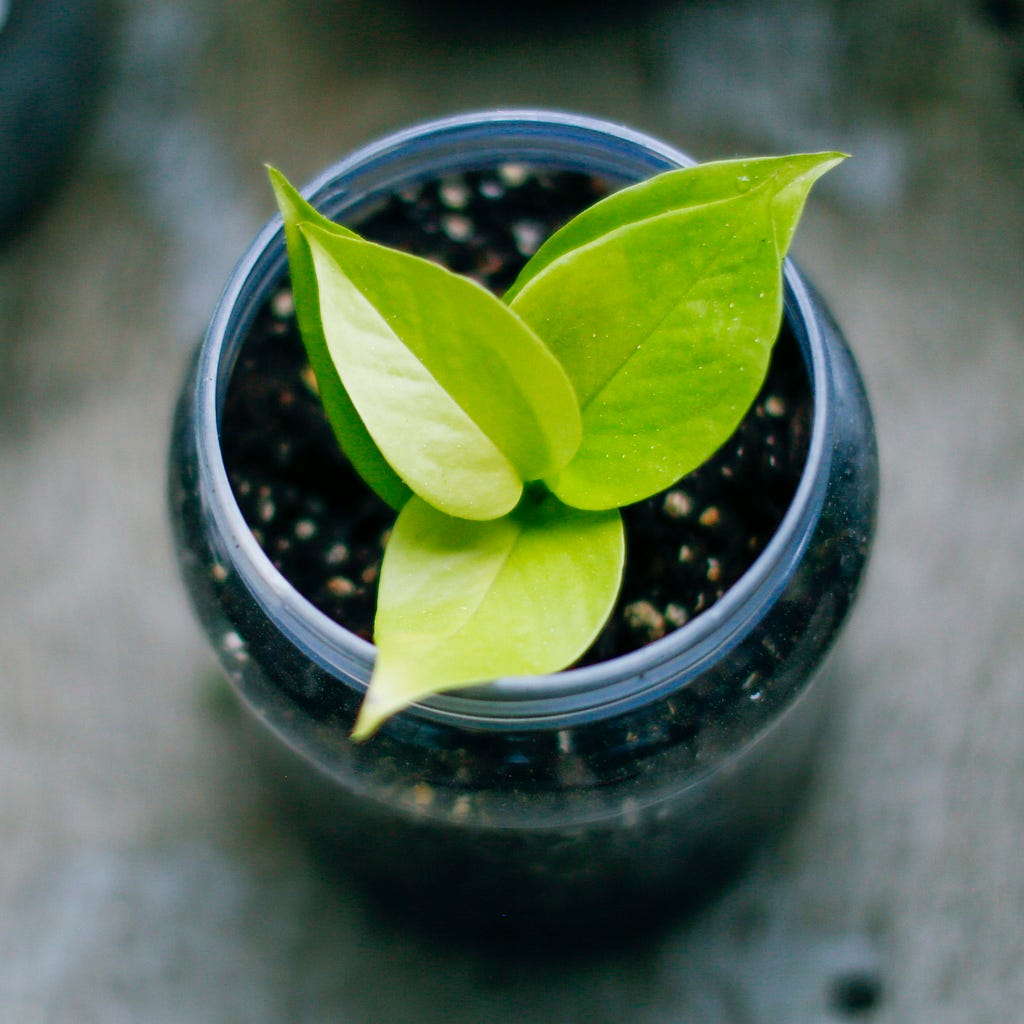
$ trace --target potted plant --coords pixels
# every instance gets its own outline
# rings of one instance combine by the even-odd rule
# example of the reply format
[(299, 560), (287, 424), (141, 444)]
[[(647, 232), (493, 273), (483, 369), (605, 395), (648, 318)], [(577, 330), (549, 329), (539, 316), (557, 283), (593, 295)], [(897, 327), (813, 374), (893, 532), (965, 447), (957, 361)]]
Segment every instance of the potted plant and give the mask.
[[(363, 451), (341, 457), (323, 409), (333, 401), (322, 368), (312, 381), (295, 320), (295, 303), (308, 306), (308, 269), (295, 262), (297, 232), (319, 239), (321, 257), (347, 229), (327, 227), (278, 179), (278, 194), (290, 222), (295, 290), (289, 283), (285, 231), (280, 218), (267, 226), (238, 266), (185, 382), (174, 427), (169, 492), (180, 561), (192, 600), (290, 801), (333, 841), (350, 870), (402, 904), (431, 908), (449, 917), (575, 924), (619, 911), (664, 908), (703, 896), (786, 818), (807, 772), (826, 693), (814, 680), (854, 597), (870, 546), (877, 489), (877, 461), (869, 409), (852, 357), (821, 301), (789, 260), (778, 285), (784, 317), (763, 386), (730, 440), (706, 464), (641, 501), (603, 501), (605, 508), (624, 506), (626, 560), (615, 610), (587, 654), (565, 672), (507, 677), (451, 692), (412, 694), (373, 719), (368, 742), (350, 736), (377, 656), (370, 638), (381, 555), (396, 521)], [(517, 111), (449, 118), (388, 137), (341, 162), (305, 191), (320, 214), (389, 246), (398, 245), (478, 277), (494, 291), (527, 289), (513, 279), (548, 235), (595, 200), (691, 162), (666, 145), (624, 128), (572, 115)], [(569, 539), (566, 550), (614, 561), (615, 543), (597, 536), (595, 546)], [(758, 187), (759, 162), (733, 163), (736, 194)], [(557, 617), (559, 600), (537, 596), (546, 613)]]

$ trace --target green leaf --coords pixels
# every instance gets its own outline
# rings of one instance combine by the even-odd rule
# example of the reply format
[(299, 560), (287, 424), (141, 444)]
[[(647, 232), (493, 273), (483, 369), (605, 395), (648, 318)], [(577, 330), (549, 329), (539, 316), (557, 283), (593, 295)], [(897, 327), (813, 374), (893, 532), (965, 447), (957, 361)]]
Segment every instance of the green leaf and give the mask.
[(275, 168), (267, 168), (284, 223), (293, 293), (301, 335), (327, 417), (344, 452), (361, 476), (383, 500), (397, 510), (405, 503), (411, 492), (383, 456), (368, 432), (350, 399), (327, 349), (320, 317), (318, 289), (311, 255), (301, 229), (301, 225), (315, 225), (341, 236), (355, 237), (354, 233), (319, 214)]
[(329, 354), (362, 421), (389, 464), (415, 493), (448, 516), (490, 520), (509, 512), (518, 502), (524, 482), (546, 476), (565, 465), (577, 448), (581, 434), (578, 404), (568, 377), (546, 347), (506, 305), (475, 282), (421, 258), (312, 225), (302, 225), (318, 281), (321, 322)]
[(806, 195), (816, 177), (840, 160), (836, 154), (777, 160), (775, 172), (744, 192), (734, 189), (735, 173), (722, 177), (727, 197), (680, 208), (611, 230), (549, 262), (516, 293), (511, 306), (540, 334), (566, 370), (576, 390), (583, 418), (583, 439), (573, 459), (546, 482), (566, 504), (589, 509), (609, 508), (636, 502), (667, 487), (711, 456), (736, 428), (762, 384), (782, 316), (782, 261)]
[[(741, 195), (780, 175), (793, 184), (782, 189), (776, 199), (777, 207), (789, 201), (800, 205), (784, 217), (791, 226), (789, 236), (779, 239), (781, 252), (787, 250), (810, 184), (845, 157), (837, 152), (789, 156), (717, 161), (665, 172), (614, 193), (583, 211), (545, 241), (523, 269), (503, 299), (510, 303), (526, 284), (551, 264), (572, 250), (591, 243), (613, 230), (668, 212), (715, 202)], [(807, 188), (801, 185), (808, 176)]]
[(564, 506), (549, 494), (531, 489), (512, 515), (481, 523), (447, 517), (414, 496), (397, 519), (382, 565), (374, 639), (378, 660), (353, 736), (365, 739), (391, 714), (429, 694), (483, 682), (502, 676), (554, 672), (570, 664), (592, 643), (612, 609), (620, 584), (624, 553), (622, 521), (618, 511), (588, 512)]

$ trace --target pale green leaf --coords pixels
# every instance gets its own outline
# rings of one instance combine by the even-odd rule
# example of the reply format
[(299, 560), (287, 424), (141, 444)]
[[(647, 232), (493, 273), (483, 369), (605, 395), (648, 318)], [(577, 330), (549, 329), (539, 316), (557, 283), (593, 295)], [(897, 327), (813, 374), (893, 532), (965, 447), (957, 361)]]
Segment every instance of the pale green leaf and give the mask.
[(313, 231), (306, 232), (318, 280), (321, 312), (328, 351), (365, 426), (390, 464), (417, 495), (451, 515), (487, 520), (506, 514), (518, 502), (524, 482), (508, 459), (405, 345), (386, 320), (342, 271)]
[(383, 500), (398, 510), (409, 497), (410, 491), (386, 460), (369, 434), (351, 401), (328, 352), (321, 322), (318, 291), (311, 255), (300, 225), (315, 225), (342, 236), (355, 237), (354, 233), (319, 214), (275, 168), (267, 168), (284, 223), (292, 288), (300, 332), (326, 414), (341, 447), (358, 472)]
[(578, 446), (581, 428), (575, 393), (563, 370), (545, 346), (507, 306), (475, 282), (412, 255), (309, 225), (302, 227), (315, 266), (324, 336), (333, 362), (365, 426), (390, 465), (414, 492), (447, 515), (486, 520), (505, 514), (517, 504), (524, 482), (550, 474), (565, 465)]
[(617, 510), (590, 512), (569, 508), (547, 493), (531, 490), (511, 515), (482, 523), (445, 516), (414, 496), (400, 514), (389, 541), (382, 568), (374, 640), (378, 653), (372, 680), (353, 735), (365, 739), (387, 716), (427, 695), (501, 677), (557, 671), (572, 663), (592, 643), (613, 607), (620, 584), (624, 553), (622, 522)]
[[(782, 260), (807, 193), (817, 174), (798, 159), (747, 190), (652, 217), (613, 230), (562, 255), (526, 283), (511, 305), (540, 334), (565, 368), (576, 390), (583, 416), (583, 441), (571, 462), (547, 482), (566, 504), (594, 509), (626, 505), (660, 491), (710, 457), (735, 429), (762, 385), (782, 315)], [(838, 160), (831, 154), (819, 158), (819, 174)]]
[(799, 204), (796, 210), (781, 211), (781, 220), (790, 226), (789, 234), (779, 238), (780, 252), (787, 251), (804, 200), (811, 183), (845, 158), (842, 154), (833, 152), (718, 161), (665, 172), (616, 192), (583, 211), (545, 241), (524, 268), (504, 298), (510, 303), (526, 284), (553, 263), (572, 250), (591, 243), (612, 230), (672, 211), (716, 202), (741, 195), (778, 176), (791, 183), (779, 192), (775, 201), (777, 206), (792, 202)]

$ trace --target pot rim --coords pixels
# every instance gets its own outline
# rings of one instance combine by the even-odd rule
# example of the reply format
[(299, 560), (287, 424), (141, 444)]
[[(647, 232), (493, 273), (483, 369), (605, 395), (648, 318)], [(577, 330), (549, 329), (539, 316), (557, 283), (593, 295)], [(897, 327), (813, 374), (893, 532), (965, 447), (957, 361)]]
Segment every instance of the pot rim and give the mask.
[[(822, 311), (792, 259), (784, 264), (784, 311), (803, 354), (813, 398), (812, 425), (806, 463), (790, 506), (767, 546), (739, 580), (708, 609), (664, 637), (637, 650), (600, 663), (539, 676), (507, 677), (452, 693), (435, 695), (411, 705), (402, 714), (443, 722), (504, 728), (545, 723), (558, 727), (607, 707), (641, 705), (698, 677), (709, 664), (744, 638), (785, 588), (808, 545), (821, 511), (832, 460), (831, 441), (834, 412), (829, 385), (831, 366)], [(277, 279), (286, 262), (281, 217), (276, 214), (263, 228), (235, 268), (221, 296), (201, 346), (194, 393), (201, 496), (217, 534), (212, 537), (218, 558), (234, 569), (279, 630), (339, 683), (365, 693), (376, 649), (316, 608), (275, 568), (250, 531), (235, 500), (220, 451), (220, 414), (239, 339), (226, 370), (224, 356), (230, 339), (243, 337), (269, 282)], [(694, 164), (694, 160), (655, 138), (609, 121), (564, 112), (535, 109), (509, 109), (457, 115), (429, 121), (387, 135), (360, 148), (314, 179), (302, 192), (309, 199), (361, 172), (383, 167), (413, 151), (439, 157), (442, 146), (454, 143), (475, 148), (492, 136), (512, 134), (536, 142), (536, 156), (558, 159), (556, 142), (623, 147), (655, 170)], [(530, 161), (519, 150), (513, 159)]]

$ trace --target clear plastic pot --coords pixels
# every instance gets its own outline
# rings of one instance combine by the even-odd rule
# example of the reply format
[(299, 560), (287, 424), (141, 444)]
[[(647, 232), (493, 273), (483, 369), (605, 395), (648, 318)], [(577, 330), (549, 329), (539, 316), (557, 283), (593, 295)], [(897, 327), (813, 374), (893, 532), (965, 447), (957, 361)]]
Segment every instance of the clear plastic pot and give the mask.
[[(870, 412), (854, 362), (830, 315), (792, 262), (786, 264), (785, 317), (803, 355), (813, 399), (813, 423), (805, 470), (784, 520), (760, 557), (718, 602), (678, 630), (624, 657), (550, 676), (506, 680), (425, 701), (392, 718), (369, 743), (353, 745), (347, 734), (370, 674), (375, 649), (317, 610), (275, 569), (250, 532), (234, 499), (220, 450), (221, 411), (228, 382), (256, 310), (287, 270), (280, 220), (267, 225), (235, 270), (185, 382), (174, 429), (170, 470), (171, 509), (180, 561), (191, 598), (241, 702), (251, 714), (270, 771), (285, 784), (287, 799), (332, 841), (342, 864), (404, 905), (426, 907), (447, 918), (576, 924), (699, 900), (787, 819), (807, 775), (828, 694), (814, 679), (847, 614), (864, 568), (873, 530), (877, 491), (877, 458)], [(569, 115), (517, 111), (449, 118), (389, 137), (340, 162), (305, 191), (327, 215), (350, 222), (390, 192), (443, 173), (516, 161), (597, 175), (624, 184), (690, 161), (667, 145), (615, 125)], [(326, 712), (295, 697), (314, 690), (334, 695)]]

